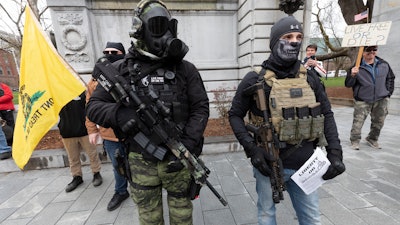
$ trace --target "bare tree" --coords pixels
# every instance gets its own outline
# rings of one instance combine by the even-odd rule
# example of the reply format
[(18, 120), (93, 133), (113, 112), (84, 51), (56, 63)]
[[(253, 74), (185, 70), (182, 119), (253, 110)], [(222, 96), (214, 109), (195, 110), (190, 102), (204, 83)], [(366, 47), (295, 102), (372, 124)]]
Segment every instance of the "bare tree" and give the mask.
[[(330, 5), (323, 7), (319, 6), (321, 1), (318, 1), (315, 6), (318, 10), (313, 14), (316, 19), (317, 27), (323, 39), (323, 45), (325, 46), (327, 54), (319, 55), (316, 57), (320, 60), (334, 60), (336, 67), (335, 69), (337, 74), (338, 69), (341, 68), (347, 69), (353, 65), (357, 57), (357, 48), (353, 47), (350, 48), (346, 47), (340, 47), (340, 41), (337, 37), (335, 27), (335, 23), (332, 17), (333, 13), (332, 9)], [(366, 4), (364, 4), (363, 0), (338, 0), (338, 3), (341, 9), (342, 15), (347, 25), (350, 25), (364, 23), (368, 22), (365, 20), (354, 22), (354, 15), (358, 14), (364, 11), (369, 7), (369, 19), (372, 15), (374, 0), (368, 0)], [(347, 58), (351, 62), (344, 68), (344, 63)], [(329, 30), (332, 35), (327, 35)]]
[[(38, 0), (2, 0), (0, 4), (0, 12), (5, 16), (0, 18), (0, 24), (4, 27), (8, 28), (9, 32), (0, 31), (0, 40), (2, 43), (0, 49), (13, 49), (16, 53), (20, 52), (22, 46), (23, 30), (24, 21), (22, 21), (25, 10), (25, 7), (28, 3), (34, 14), (39, 20), (43, 17), (43, 13), (48, 9), (45, 6), (40, 12), (38, 6)], [(12, 7), (15, 11), (11, 14), (9, 5), (12, 5)]]

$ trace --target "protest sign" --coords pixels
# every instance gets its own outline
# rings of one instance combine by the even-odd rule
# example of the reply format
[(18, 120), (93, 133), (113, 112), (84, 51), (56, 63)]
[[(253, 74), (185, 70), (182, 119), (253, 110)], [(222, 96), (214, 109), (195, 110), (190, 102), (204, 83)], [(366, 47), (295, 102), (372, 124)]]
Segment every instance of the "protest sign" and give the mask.
[(392, 21), (385, 21), (387, 22), (368, 23), (355, 25), (351, 25), (346, 27), (344, 36), (342, 42), (342, 47), (350, 47), (367, 46), (382, 45), (386, 44)]

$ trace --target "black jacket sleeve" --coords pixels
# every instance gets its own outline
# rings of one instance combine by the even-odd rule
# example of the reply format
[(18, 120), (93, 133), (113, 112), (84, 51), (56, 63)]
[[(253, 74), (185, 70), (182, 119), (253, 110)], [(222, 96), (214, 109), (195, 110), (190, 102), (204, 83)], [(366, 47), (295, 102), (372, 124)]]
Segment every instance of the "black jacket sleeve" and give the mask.
[[(249, 87), (255, 84), (258, 78), (258, 74), (253, 71), (247, 74), (242, 80), (238, 86), (237, 90), (234, 97), (232, 101), (232, 105), (229, 111), (229, 121), (233, 131), (239, 143), (243, 146), (247, 156), (249, 157), (249, 148), (254, 140), (245, 127), (245, 123), (244, 118), (249, 110), (253, 112), (260, 111), (257, 109), (255, 100), (253, 99), (253, 95), (248, 95), (244, 94), (244, 90)], [(258, 116), (261, 113), (257, 113)]]
[(181, 141), (190, 152), (195, 154), (199, 156), (202, 150), (203, 138), (204, 131), (207, 125), (208, 120), (209, 116), (209, 101), (206, 90), (201, 77), (198, 71), (193, 64), (185, 61), (181, 64), (182, 68), (182, 72), (185, 73), (186, 79), (186, 85), (185, 89), (187, 97), (189, 106), (189, 115), (183, 130), (183, 134), (181, 137)]

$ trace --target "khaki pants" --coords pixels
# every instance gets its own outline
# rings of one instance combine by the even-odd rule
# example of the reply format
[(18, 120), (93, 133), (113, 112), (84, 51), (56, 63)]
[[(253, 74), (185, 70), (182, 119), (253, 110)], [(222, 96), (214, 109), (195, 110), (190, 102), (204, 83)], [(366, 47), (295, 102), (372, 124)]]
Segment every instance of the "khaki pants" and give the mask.
[(81, 149), (84, 149), (86, 153), (89, 157), (90, 162), (90, 166), (93, 173), (99, 172), (101, 167), (101, 162), (98, 155), (95, 145), (90, 144), (89, 139), (87, 134), (86, 136), (69, 138), (63, 138), (62, 141), (67, 152), (68, 156), (69, 163), (72, 176), (82, 176), (82, 173), (80, 155)]

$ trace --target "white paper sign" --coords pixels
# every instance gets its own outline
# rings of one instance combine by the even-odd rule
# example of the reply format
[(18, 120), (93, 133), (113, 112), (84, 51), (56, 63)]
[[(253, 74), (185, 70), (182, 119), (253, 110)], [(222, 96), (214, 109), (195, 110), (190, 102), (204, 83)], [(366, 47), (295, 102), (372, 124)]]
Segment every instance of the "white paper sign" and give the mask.
[(346, 27), (344, 36), (342, 42), (342, 47), (348, 47), (367, 46), (382, 45), (386, 44), (387, 39), (389, 35), (389, 33), (391, 26), (392, 21), (384, 21), (386, 22), (368, 23), (355, 25), (351, 25)]
[(299, 170), (290, 177), (307, 195), (313, 192), (326, 181), (321, 178), (325, 173), (329, 167), (330, 163), (325, 154), (322, 150), (318, 147), (313, 154)]

